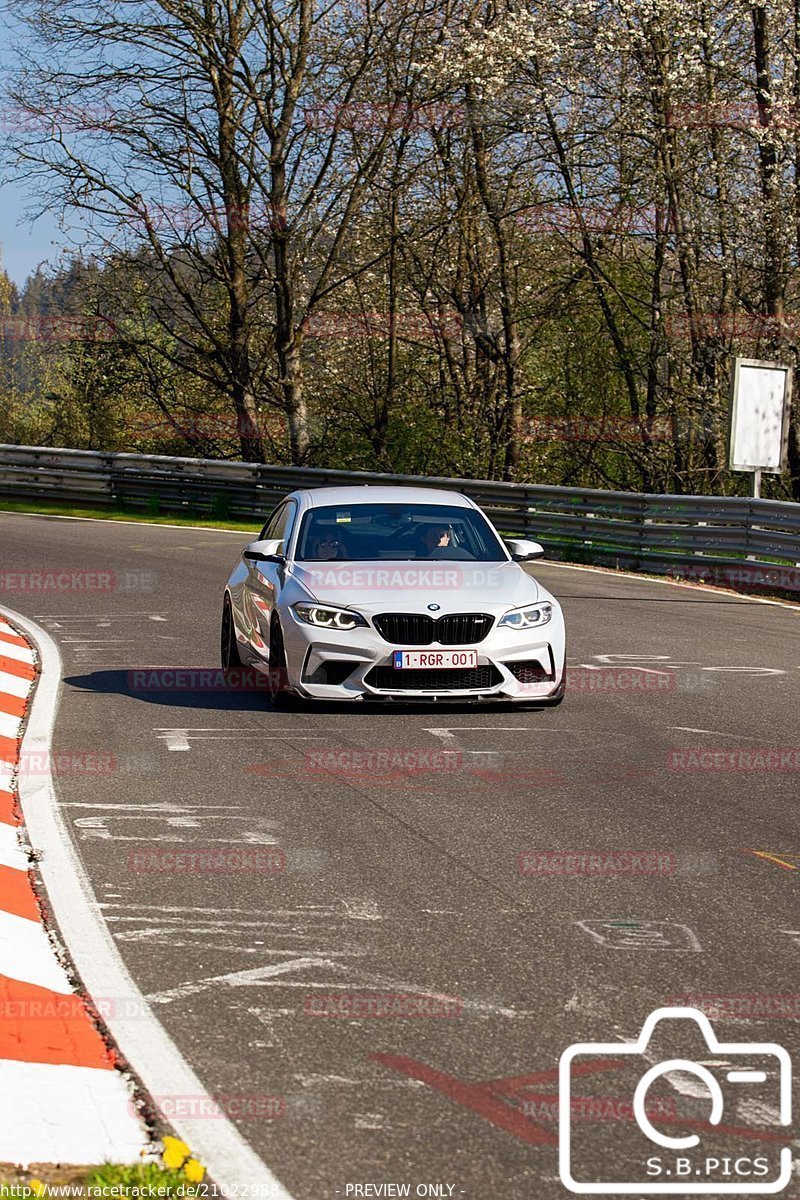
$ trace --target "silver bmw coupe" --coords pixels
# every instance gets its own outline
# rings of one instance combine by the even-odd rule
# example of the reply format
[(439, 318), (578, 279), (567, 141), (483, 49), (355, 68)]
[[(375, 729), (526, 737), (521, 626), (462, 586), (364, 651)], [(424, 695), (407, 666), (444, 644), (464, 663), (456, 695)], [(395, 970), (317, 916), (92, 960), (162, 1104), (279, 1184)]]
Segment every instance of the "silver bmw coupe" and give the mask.
[(275, 699), (442, 701), (448, 699), (526, 701), (552, 706), (562, 702), (565, 685), (565, 628), (560, 603), (520, 564), (542, 557), (543, 547), (532, 541), (503, 540), (477, 505), (463, 494), (414, 487), (352, 486), (298, 490), (285, 497), (270, 516), (257, 540), (247, 545), (225, 585), (221, 630), (222, 667), (227, 671), (249, 666), (267, 674)]

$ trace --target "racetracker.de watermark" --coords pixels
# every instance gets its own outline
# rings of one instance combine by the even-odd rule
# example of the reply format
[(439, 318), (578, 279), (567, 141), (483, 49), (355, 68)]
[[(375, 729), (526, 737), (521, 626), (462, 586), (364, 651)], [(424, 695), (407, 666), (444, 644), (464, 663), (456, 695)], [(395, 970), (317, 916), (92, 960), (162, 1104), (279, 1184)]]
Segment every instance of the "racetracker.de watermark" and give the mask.
[[(580, 1121), (615, 1121), (632, 1122), (636, 1120), (632, 1100), (613, 1096), (572, 1096), (570, 1100), (570, 1119)], [(525, 1115), (540, 1121), (555, 1122), (559, 1121), (559, 1099), (522, 1099), (521, 1108)], [(645, 1105), (645, 1112), (651, 1120), (674, 1120), (678, 1114), (674, 1098), (667, 1096), (648, 1096)]]
[(128, 855), (128, 869), (136, 874), (189, 875), (218, 874), (276, 874), (284, 871), (287, 859), (283, 850), (275, 846), (251, 846), (171, 847), (155, 845), (132, 850)]
[(110, 341), (116, 338), (117, 331), (114, 321), (105, 317), (35, 316), (2, 316), (0, 320), (0, 336), (11, 341), (46, 341), (55, 342), (80, 341)]
[(259, 201), (248, 205), (204, 205), (200, 203), (189, 203), (169, 205), (153, 204), (130, 210), (120, 217), (120, 224), (144, 231), (195, 234), (210, 230), (216, 233), (222, 230), (239, 231), (275, 230), (286, 227), (288, 210), (285, 204), (272, 205), (267, 201)]
[(69, 130), (77, 132), (112, 128), (118, 117), (118, 111), (110, 105), (100, 104), (81, 106), (68, 103), (54, 106), (41, 112), (32, 111), (17, 105), (6, 106), (0, 110), (0, 132), (8, 133), (19, 132), (43, 132), (52, 135), (56, 132)]
[(751, 773), (770, 772), (787, 773), (800, 771), (800, 748), (687, 748), (669, 750), (667, 757), (667, 768), (672, 771), (701, 772), (738, 772)]
[(115, 755), (107, 751), (85, 750), (37, 751), (22, 750), (16, 768), (18, 776), (29, 777), (52, 775), (56, 777), (77, 776), (108, 776), (116, 773), (117, 763)]
[(688, 993), (670, 997), (665, 1003), (670, 1006), (694, 1008), (703, 1013), (711, 1019), (763, 1020), (768, 1019), (800, 1019), (800, 994), (770, 994), (766, 993), (716, 994)]
[(666, 314), (664, 320), (664, 329), (667, 336), (676, 340), (692, 340), (698, 338), (738, 338), (754, 340), (787, 336), (797, 336), (800, 332), (800, 312), (786, 312), (780, 317), (764, 313), (746, 313), (742, 312), (728, 313), (707, 311), (703, 312)]
[(700, 103), (682, 103), (671, 106), (667, 113), (666, 123), (669, 128), (682, 130), (697, 129), (727, 129), (750, 130), (772, 126), (783, 129), (796, 130), (800, 125), (800, 105), (778, 101), (766, 105), (754, 100), (716, 101)]
[(694, 581), (737, 589), (761, 589), (795, 591), (800, 591), (800, 568), (776, 565), (760, 567), (751, 566), (731, 567), (710, 564), (705, 566), (695, 563), (672, 567), (667, 575), (677, 580), (689, 582)]
[(304, 999), (303, 1010), (305, 1015), (315, 1017), (350, 1018), (452, 1018), (460, 1016), (464, 1007), (462, 998), (429, 994), (365, 992), (343, 992), (330, 993), (308, 993)]
[[(152, 1096), (158, 1110), (168, 1119), (186, 1119), (276, 1120), (284, 1116), (287, 1108), (283, 1096), (262, 1094), (170, 1094)], [(135, 1103), (131, 1101), (129, 1107), (131, 1114), (137, 1118), (141, 1115)]]
[(375, 567), (342, 565), (332, 562), (303, 566), (312, 586), (326, 588), (345, 588), (392, 591), (405, 588), (429, 588), (439, 590), (461, 590), (473, 588), (503, 587), (505, 581), (501, 567), (472, 568), (457, 565), (439, 566), (434, 565), (422, 566), (402, 564)]
[(25, 594), (94, 595), (139, 592), (151, 593), (157, 589), (157, 575), (148, 571), (129, 571), (121, 572), (93, 569), (24, 569), (26, 570), (0, 571), (0, 593), (15, 595)]
[(676, 689), (676, 673), (672, 671), (661, 671), (653, 669), (632, 668), (567, 666), (566, 671), (566, 692), (589, 694), (608, 694), (620, 692), (637, 692), (648, 693), (671, 692)]
[(274, 686), (276, 680), (282, 681), (283, 673), (279, 671), (265, 672), (250, 668), (234, 668), (230, 669), (174, 666), (170, 667), (153, 667), (132, 668), (127, 674), (128, 691), (146, 693), (175, 692), (193, 693), (239, 691), (269, 692)]
[(434, 748), (408, 748), (387, 747), (359, 749), (325, 748), (305, 751), (304, 767), (308, 774), (340, 775), (348, 777), (362, 775), (371, 776), (397, 773), (410, 774), (433, 772), (457, 772), (463, 769), (463, 756), (461, 752)]
[(519, 853), (517, 860), (519, 874), (526, 877), (581, 876), (593, 877), (602, 876), (626, 877), (643, 876), (670, 876), (675, 874), (677, 867), (677, 859), (674, 852), (651, 850), (644, 851), (630, 850), (609, 851), (605, 850), (530, 850)]
[(627, 443), (640, 445), (645, 441), (671, 441), (674, 436), (672, 422), (666, 418), (659, 418), (649, 423), (644, 420), (638, 421), (628, 418), (601, 415), (595, 416), (565, 417), (545, 416), (531, 418), (523, 424), (522, 441), (526, 443), (541, 442), (579, 442), (595, 444), (604, 443), (614, 444)]
[(669, 228), (670, 220), (668, 211), (660, 212), (652, 205), (640, 207), (622, 204), (606, 206), (547, 202), (528, 207), (517, 213), (514, 219), (515, 224), (525, 232), (549, 234), (556, 233), (576, 233), (651, 235)]
[(285, 419), (279, 414), (267, 414), (259, 413), (252, 417), (248, 414), (223, 414), (208, 413), (204, 414), (177, 415), (171, 420), (151, 420), (141, 415), (126, 419), (121, 423), (129, 434), (152, 441), (169, 442), (179, 438), (191, 440), (238, 439), (245, 437), (279, 438), (284, 435), (286, 427)]
[(463, 328), (463, 322), (459, 314), (452, 312), (445, 313), (405, 312), (392, 314), (379, 312), (325, 313), (319, 312), (307, 317), (303, 324), (303, 333), (309, 337), (339, 339), (384, 339), (392, 335), (414, 341), (459, 337)]
[(464, 124), (465, 112), (463, 107), (444, 102), (434, 102), (418, 105), (399, 102), (392, 104), (378, 104), (370, 102), (350, 102), (346, 103), (319, 103), (308, 107), (304, 112), (304, 120), (307, 128), (329, 130), (374, 131), (401, 130), (405, 132), (455, 128)]

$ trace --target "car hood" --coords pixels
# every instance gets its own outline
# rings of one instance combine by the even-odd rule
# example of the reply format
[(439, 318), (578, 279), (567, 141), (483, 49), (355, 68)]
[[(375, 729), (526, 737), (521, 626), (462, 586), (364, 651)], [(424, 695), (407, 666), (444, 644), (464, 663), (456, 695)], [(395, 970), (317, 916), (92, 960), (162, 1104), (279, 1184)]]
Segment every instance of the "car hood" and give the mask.
[(547, 595), (534, 578), (513, 562), (478, 564), (439, 559), (428, 563), (413, 561), (389, 562), (385, 561), (292, 563), (290, 574), (315, 600), (372, 614), (387, 612), (428, 613), (432, 604), (438, 605), (438, 613), (488, 612), (496, 615), (511, 608), (535, 602)]

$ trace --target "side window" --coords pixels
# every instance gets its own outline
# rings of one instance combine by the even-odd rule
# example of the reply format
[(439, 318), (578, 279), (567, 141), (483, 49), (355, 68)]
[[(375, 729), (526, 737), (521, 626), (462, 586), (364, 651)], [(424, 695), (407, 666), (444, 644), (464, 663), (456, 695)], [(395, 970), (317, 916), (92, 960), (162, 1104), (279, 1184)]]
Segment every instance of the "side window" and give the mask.
[(296, 510), (296, 505), (294, 501), (287, 501), (279, 506), (271, 516), (259, 535), (259, 540), (277, 540), (286, 541), (291, 531)]
[(258, 540), (271, 540), (275, 535), (270, 531), (280, 522), (285, 506), (282, 504), (275, 509), (266, 523), (260, 532)]
[(297, 512), (297, 505), (295, 501), (291, 500), (286, 504), (284, 517), (280, 531), (275, 536), (281, 540), (287, 545), (291, 536), (294, 525)]

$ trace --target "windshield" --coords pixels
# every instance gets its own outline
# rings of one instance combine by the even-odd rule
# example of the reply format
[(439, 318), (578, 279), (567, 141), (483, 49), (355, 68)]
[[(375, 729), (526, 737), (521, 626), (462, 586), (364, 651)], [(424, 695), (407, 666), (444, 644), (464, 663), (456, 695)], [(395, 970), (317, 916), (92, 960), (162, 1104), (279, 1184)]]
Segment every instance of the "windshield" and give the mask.
[(300, 561), (368, 561), (451, 560), (486, 563), (506, 561), (501, 544), (485, 517), (472, 508), (432, 504), (365, 504), (314, 507), (305, 514), (298, 539), (295, 558)]

